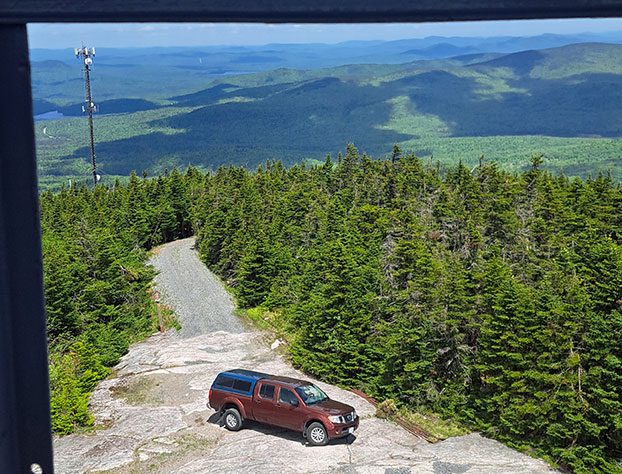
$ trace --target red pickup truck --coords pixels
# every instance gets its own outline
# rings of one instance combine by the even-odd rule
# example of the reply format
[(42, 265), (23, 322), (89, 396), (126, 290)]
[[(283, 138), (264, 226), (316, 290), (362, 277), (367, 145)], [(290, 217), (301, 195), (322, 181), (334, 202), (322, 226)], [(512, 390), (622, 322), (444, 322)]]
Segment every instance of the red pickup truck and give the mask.
[(210, 388), (208, 406), (221, 413), (224, 420), (224, 426), (233, 432), (241, 429), (244, 420), (252, 420), (301, 432), (311, 445), (326, 445), (329, 440), (346, 436), (358, 429), (359, 419), (353, 407), (331, 399), (319, 388), (310, 382), (286, 377), (277, 376), (241, 369), (234, 369), (219, 374)]

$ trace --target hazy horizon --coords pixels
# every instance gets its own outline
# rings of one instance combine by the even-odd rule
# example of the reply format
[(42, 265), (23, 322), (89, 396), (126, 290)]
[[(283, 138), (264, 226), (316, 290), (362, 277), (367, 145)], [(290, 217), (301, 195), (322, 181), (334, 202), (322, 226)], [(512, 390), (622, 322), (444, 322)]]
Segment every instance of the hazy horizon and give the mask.
[(478, 22), (426, 23), (350, 24), (313, 24), (161, 23), (42, 24), (28, 24), (29, 44), (31, 49), (58, 49), (73, 48), (83, 42), (103, 48), (241, 46), (261, 46), (273, 44), (317, 43), (335, 44), (353, 41), (387, 41), (424, 38), (432, 36), (447, 37), (528, 37), (546, 34), (575, 35), (588, 34), (606, 34), (622, 31), (622, 19), (608, 19), (534, 20), (484, 21)]

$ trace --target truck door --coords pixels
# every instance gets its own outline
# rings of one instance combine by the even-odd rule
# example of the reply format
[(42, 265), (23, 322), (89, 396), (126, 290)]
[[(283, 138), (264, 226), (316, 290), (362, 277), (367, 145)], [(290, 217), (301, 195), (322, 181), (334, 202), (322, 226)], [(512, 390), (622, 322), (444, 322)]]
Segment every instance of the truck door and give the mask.
[(279, 426), (281, 426), (298, 431), (302, 430), (305, 416), (301, 407), (301, 401), (293, 391), (284, 387), (279, 387), (279, 391), (276, 406), (276, 415), (280, 418)]
[(256, 395), (253, 400), (253, 414), (256, 421), (273, 424), (275, 424), (274, 420), (275, 404), (275, 393), (276, 395), (275, 385), (267, 382), (259, 382), (259, 387)]

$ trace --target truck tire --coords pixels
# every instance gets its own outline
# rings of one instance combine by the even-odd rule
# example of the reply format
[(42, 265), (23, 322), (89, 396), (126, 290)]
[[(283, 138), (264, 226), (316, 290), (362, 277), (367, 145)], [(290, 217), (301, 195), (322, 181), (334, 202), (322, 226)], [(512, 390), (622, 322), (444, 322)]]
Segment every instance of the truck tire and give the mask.
[(317, 422), (313, 422), (308, 426), (306, 433), (306, 437), (309, 443), (314, 446), (323, 446), (327, 444), (329, 440), (327, 431), (325, 427), (321, 423)]
[(236, 408), (230, 408), (224, 411), (223, 418), (225, 428), (231, 431), (239, 431), (242, 427), (242, 418), (239, 412)]

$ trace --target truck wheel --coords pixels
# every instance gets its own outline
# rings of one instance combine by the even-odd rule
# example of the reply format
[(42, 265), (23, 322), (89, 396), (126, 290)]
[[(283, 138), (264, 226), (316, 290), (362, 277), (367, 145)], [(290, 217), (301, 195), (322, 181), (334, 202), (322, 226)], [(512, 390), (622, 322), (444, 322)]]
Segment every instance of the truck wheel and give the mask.
[(242, 425), (242, 419), (240, 414), (238, 410), (234, 408), (229, 408), (224, 412), (223, 416), (224, 422), (224, 426), (230, 431), (237, 431), (241, 429)]
[(327, 432), (325, 428), (320, 422), (315, 422), (310, 424), (306, 431), (307, 439), (311, 445), (316, 446), (323, 446), (327, 444), (329, 440)]

